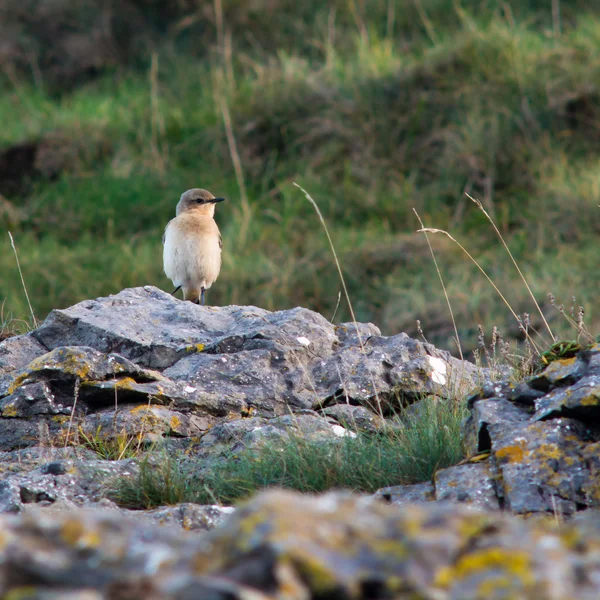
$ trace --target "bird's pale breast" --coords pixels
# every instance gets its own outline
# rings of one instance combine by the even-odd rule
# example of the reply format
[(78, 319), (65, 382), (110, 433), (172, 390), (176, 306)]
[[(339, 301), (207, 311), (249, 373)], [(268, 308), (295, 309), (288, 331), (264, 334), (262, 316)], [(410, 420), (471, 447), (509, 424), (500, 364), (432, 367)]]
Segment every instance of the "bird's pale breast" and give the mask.
[(220, 270), (221, 260), (220, 234), (216, 222), (211, 217), (184, 213), (169, 222), (165, 231), (163, 257), (165, 274), (172, 280), (175, 286), (182, 286), (186, 288), (203, 288), (208, 289), (217, 278)]

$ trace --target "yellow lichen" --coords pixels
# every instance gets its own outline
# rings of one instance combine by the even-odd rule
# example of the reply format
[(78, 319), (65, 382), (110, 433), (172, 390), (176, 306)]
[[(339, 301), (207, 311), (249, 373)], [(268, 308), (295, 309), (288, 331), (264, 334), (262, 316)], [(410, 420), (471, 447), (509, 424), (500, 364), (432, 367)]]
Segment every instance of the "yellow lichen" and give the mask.
[[(310, 582), (312, 590), (317, 594), (321, 594), (333, 590), (337, 585), (337, 575), (312, 553), (304, 551), (299, 562), (294, 560), (295, 565), (303, 578)], [(298, 553), (297, 549), (294, 554)]]
[(86, 354), (73, 348), (62, 348), (64, 349), (55, 350), (34, 359), (28, 366), (28, 370), (23, 372), (15, 378), (9, 387), (8, 393), (11, 394), (23, 384), (33, 373), (41, 371), (52, 370), (61, 371), (78, 378), (83, 382), (88, 380), (92, 369)]
[(92, 548), (96, 547), (100, 544), (101, 540), (100, 536), (98, 532), (87, 529), (81, 521), (76, 519), (69, 519), (63, 523), (60, 531), (60, 535), (62, 539), (66, 544), (80, 548)]
[(562, 453), (559, 447), (555, 444), (541, 444), (535, 452), (535, 454), (542, 458), (553, 459), (558, 459), (562, 457)]
[(4, 417), (16, 417), (18, 416), (18, 412), (16, 406), (13, 404), (9, 404), (4, 407), (3, 406), (1, 413), (3, 418)]
[(197, 343), (195, 344), (191, 344), (185, 347), (186, 352), (201, 352), (205, 349), (205, 345), (201, 343)]
[(15, 378), (11, 383), (8, 389), (8, 395), (12, 394), (21, 386), (30, 375), (29, 371), (25, 371)]
[(528, 586), (534, 584), (534, 577), (531, 567), (531, 559), (527, 553), (513, 549), (493, 548), (488, 548), (461, 557), (456, 565), (441, 568), (436, 575), (435, 580), (436, 586), (447, 589), (456, 581), (490, 570), (498, 570), (510, 575), (514, 583), (515, 578), (523, 585)]
[(13, 588), (4, 595), (4, 600), (31, 600), (31, 598), (39, 597), (39, 587), (35, 586), (28, 586), (21, 586)]
[(176, 430), (180, 427), (181, 423), (180, 419), (177, 415), (173, 415), (170, 420), (170, 427), (172, 430)]
[(134, 387), (137, 383), (133, 378), (129, 377), (124, 377), (126, 378), (117, 379), (114, 383), (116, 390), (122, 389), (129, 390), (134, 389)]
[(507, 446), (498, 450), (495, 454), (498, 459), (513, 463), (516, 462), (522, 462), (524, 458), (524, 448), (520, 445), (514, 445), (512, 446)]
[(600, 400), (597, 396), (593, 395), (590, 395), (585, 397), (580, 400), (580, 405), (583, 406), (594, 406), (598, 405)]

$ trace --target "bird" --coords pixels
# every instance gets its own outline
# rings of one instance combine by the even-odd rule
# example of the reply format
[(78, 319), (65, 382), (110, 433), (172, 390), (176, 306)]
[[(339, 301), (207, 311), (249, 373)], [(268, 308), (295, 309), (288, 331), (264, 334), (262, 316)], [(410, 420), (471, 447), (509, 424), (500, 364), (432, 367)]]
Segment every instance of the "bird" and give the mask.
[(218, 277), (221, 265), (222, 239), (214, 217), (216, 203), (224, 201), (223, 197), (216, 197), (209, 191), (199, 188), (194, 188), (183, 193), (176, 207), (176, 216), (167, 224), (163, 237), (163, 262), (164, 272), (176, 287), (173, 294), (182, 288), (184, 300), (204, 305), (205, 291), (211, 287)]

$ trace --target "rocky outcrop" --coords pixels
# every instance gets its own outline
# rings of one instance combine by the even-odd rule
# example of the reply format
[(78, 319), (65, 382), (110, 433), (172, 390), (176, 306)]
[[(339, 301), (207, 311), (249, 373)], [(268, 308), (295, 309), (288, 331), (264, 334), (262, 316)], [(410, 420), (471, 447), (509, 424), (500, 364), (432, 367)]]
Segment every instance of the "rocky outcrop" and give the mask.
[(128, 289), (114, 296), (85, 301), (67, 309), (54, 311), (36, 331), (0, 343), (0, 449), (8, 450), (38, 443), (40, 422), (51, 439), (60, 439), (73, 420), (85, 431), (112, 430), (155, 440), (160, 437), (190, 439), (201, 436), (222, 419), (249, 418), (272, 418), (304, 410), (321, 410), (341, 404), (363, 408), (362, 421), (366, 424), (373, 414), (379, 417), (402, 404), (424, 395), (453, 396), (457, 386), (472, 387), (478, 377), (474, 366), (402, 334), (384, 338), (373, 324), (347, 324), (335, 326), (314, 312), (300, 308), (272, 313), (255, 307), (201, 307), (178, 300), (154, 287)]
[(549, 514), (567, 516), (583, 510), (600, 507), (600, 344), (596, 343), (574, 357), (556, 360), (540, 373), (518, 384), (505, 381), (487, 383), (467, 401), (472, 412), (465, 426), (465, 438), (470, 454), (478, 456), (473, 461), (438, 471), (433, 482), (414, 486), (396, 486), (379, 490), (378, 495), (391, 502), (399, 504), (416, 501), (450, 500), (495, 510), (503, 509), (515, 514)]
[(599, 597), (598, 564), (600, 518), (596, 512), (559, 526), (544, 520), (525, 521), (448, 504), (413, 505), (400, 508), (344, 493), (330, 493), (317, 498), (278, 491), (262, 494), (226, 518), (221, 526), (202, 536), (180, 533), (169, 527), (157, 527), (107, 511), (33, 512), (20, 516), (0, 516), (0, 595), (4, 598), (88, 598), (114, 600), (125, 598), (238, 600), (383, 599), (463, 600), (496, 598), (567, 599), (591, 600)]

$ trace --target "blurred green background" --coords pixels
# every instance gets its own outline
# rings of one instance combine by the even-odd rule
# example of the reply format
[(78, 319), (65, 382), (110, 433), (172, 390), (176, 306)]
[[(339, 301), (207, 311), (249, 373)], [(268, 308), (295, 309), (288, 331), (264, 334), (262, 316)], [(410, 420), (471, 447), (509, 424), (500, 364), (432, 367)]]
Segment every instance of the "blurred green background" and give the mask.
[[(319, 204), (332, 234), (358, 320), (374, 321), (387, 334), (403, 331), (415, 336), (418, 318), (428, 340), (455, 352), (450, 317), (430, 253), (412, 209), (416, 209), (427, 226), (446, 229), (478, 259), (518, 314), (529, 313), (535, 327), (541, 326), (532, 302), (492, 227), (464, 192), (481, 200), (510, 246), (557, 335), (577, 335), (545, 298), (550, 291), (567, 309), (584, 305), (588, 329), (600, 331), (600, 291), (600, 3), (596, 0), (304, 0), (182, 0), (176, 1), (4, 0), (0, 8), (0, 320), (5, 330), (30, 316), (7, 231), (13, 234), (35, 314), (40, 320), (52, 309), (138, 285), (153, 284), (171, 292), (172, 285), (163, 274), (161, 236), (182, 191), (201, 186), (229, 199), (216, 212), (226, 248), (221, 276), (208, 295), (209, 304), (254, 304), (271, 310), (303, 305), (332, 318), (341, 288), (327, 240), (313, 208), (292, 182), (305, 187)], [(451, 240), (439, 234), (430, 236), (466, 350), (476, 347), (478, 323), (489, 334), (495, 324), (508, 340), (520, 336), (516, 322), (484, 277)], [(334, 320), (350, 319), (343, 300)]]

